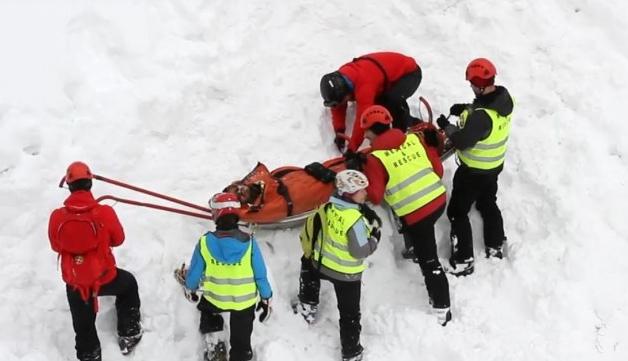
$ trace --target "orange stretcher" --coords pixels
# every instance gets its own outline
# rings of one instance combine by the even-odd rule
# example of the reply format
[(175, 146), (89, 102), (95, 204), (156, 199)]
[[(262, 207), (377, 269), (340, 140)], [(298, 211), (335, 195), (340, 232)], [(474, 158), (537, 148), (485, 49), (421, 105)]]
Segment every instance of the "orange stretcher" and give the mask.
[[(320, 205), (328, 201), (334, 190), (333, 174), (346, 168), (343, 157), (338, 157), (313, 166), (309, 165), (304, 168), (293, 166), (284, 166), (271, 171), (262, 163), (258, 162), (254, 169), (243, 178), (226, 187), (223, 191), (237, 194), (242, 202), (241, 221), (261, 225), (277, 224), (277, 226), (285, 226), (293, 221), (299, 222)], [(324, 174), (320, 175), (310, 168), (316, 168)]]
[[(264, 228), (288, 228), (299, 224), (320, 205), (328, 201), (334, 190), (333, 178), (337, 172), (347, 168), (345, 157), (339, 157), (320, 163), (313, 163), (303, 168), (292, 166), (281, 167), (271, 171), (260, 161), (252, 171), (243, 178), (226, 187), (223, 191), (238, 194), (243, 206), (240, 216), (242, 222), (256, 224)], [(453, 154), (453, 147), (442, 130), (438, 130), (433, 124), (433, 115), (429, 103), (421, 96), (420, 101), (426, 107), (428, 114), (427, 120), (411, 127), (407, 131), (416, 133), (424, 139), (424, 132), (430, 130), (436, 131), (439, 155), (443, 161)], [(367, 154), (371, 149), (361, 149), (360, 154)]]

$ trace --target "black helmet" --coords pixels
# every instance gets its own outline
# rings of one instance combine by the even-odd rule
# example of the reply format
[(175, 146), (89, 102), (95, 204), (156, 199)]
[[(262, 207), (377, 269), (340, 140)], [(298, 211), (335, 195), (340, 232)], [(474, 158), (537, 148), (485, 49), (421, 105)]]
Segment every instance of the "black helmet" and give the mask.
[(324, 101), (324, 106), (329, 107), (333, 107), (341, 103), (346, 96), (350, 93), (349, 87), (341, 72), (336, 71), (325, 75), (321, 78), (320, 87), (321, 95)]

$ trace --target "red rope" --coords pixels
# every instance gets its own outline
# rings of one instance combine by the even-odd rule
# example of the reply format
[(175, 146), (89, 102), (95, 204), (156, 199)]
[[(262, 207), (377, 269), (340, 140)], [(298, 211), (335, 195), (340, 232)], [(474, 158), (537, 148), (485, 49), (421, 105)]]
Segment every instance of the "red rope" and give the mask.
[(209, 220), (213, 220), (211, 214), (202, 214), (170, 207), (149, 203), (142, 202), (126, 199), (121, 198), (109, 195), (104, 195), (96, 199), (97, 203), (108, 199), (123, 203), (150, 208), (186, 215)]
[(94, 178), (105, 182), (146, 194), (188, 207), (202, 211), (210, 213), (211, 211), (209, 208), (200, 206), (195, 204), (191, 203), (158, 193), (122, 182), (108, 178), (98, 175), (94, 175)]

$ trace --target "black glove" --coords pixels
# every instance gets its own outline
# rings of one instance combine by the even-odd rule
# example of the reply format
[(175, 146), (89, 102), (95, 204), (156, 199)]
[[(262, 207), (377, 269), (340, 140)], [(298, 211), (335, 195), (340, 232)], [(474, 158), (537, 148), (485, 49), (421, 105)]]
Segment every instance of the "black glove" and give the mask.
[(340, 153), (343, 153), (346, 144), (346, 140), (343, 135), (344, 134), (338, 133), (337, 133), (335, 138), (334, 141), (335, 144)]
[(307, 165), (304, 169), (308, 174), (324, 183), (332, 183), (335, 179), (336, 173), (332, 170), (326, 167), (322, 164), (318, 162), (314, 162)]
[(447, 118), (442, 114), (437, 118), (437, 123), (440, 129), (444, 129), (449, 125), (451, 124)]
[(423, 131), (423, 138), (425, 142), (428, 146), (437, 147), (439, 146), (439, 142), (437, 132), (435, 129), (427, 129)]
[(450, 108), (450, 114), (456, 116), (460, 116), (462, 112), (466, 109), (468, 105), (467, 104), (459, 103), (457, 104), (453, 104)]
[(174, 276), (178, 283), (183, 287), (184, 295), (188, 301), (192, 303), (196, 303), (199, 301), (199, 297), (196, 292), (196, 290), (191, 290), (186, 287), (185, 281), (188, 269), (185, 266), (184, 262), (181, 267), (174, 270)]
[(345, 158), (345, 162), (347, 169), (357, 170), (361, 171), (366, 162), (366, 154), (359, 152), (354, 152), (349, 150), (343, 154), (344, 158)]
[(272, 312), (272, 308), (270, 305), (270, 299), (261, 299), (256, 308), (256, 312), (262, 310), (262, 311), (258, 318), (259, 322), (263, 323), (269, 319)]
[(381, 219), (374, 210), (369, 207), (369, 206), (365, 204), (361, 204), (360, 206), (360, 210), (364, 217), (365, 217), (369, 224), (373, 225), (377, 222), (377, 227), (381, 227), (382, 223)]
[(375, 238), (378, 243), (379, 243), (381, 236), (381, 232), (379, 227), (374, 227), (371, 231), (371, 237)]

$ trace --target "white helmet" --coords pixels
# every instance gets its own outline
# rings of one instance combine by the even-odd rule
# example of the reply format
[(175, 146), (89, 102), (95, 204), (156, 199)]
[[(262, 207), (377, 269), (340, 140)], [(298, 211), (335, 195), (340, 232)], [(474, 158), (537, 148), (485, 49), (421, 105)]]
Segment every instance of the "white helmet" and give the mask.
[(367, 177), (361, 172), (356, 170), (347, 169), (337, 173), (335, 180), (335, 184), (338, 191), (340, 195), (347, 193), (354, 193), (360, 190), (367, 188), (369, 184)]

